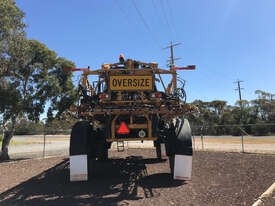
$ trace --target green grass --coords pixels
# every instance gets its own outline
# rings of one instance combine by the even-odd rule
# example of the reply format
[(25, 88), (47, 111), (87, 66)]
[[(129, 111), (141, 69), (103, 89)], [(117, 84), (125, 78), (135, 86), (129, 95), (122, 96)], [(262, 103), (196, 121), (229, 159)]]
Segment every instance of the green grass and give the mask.
[(43, 144), (39, 142), (18, 142), (12, 141), (11, 140), (10, 145), (22, 145), (35, 144)]

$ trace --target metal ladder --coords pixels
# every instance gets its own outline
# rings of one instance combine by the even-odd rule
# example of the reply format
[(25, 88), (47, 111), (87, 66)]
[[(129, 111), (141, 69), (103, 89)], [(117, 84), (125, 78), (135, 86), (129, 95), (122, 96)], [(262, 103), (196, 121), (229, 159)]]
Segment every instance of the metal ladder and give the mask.
[(123, 152), (124, 150), (124, 141), (117, 141), (117, 151), (119, 152)]

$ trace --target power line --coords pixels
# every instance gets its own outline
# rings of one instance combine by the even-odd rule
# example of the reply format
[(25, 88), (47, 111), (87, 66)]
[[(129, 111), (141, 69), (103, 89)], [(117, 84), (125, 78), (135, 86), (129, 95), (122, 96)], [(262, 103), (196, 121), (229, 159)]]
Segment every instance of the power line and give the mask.
[[(161, 13), (158, 12), (155, 13), (158, 13), (159, 18), (160, 20), (161, 18), (161, 21), (164, 25), (167, 24), (163, 16), (164, 15), (161, 15), (159, 14), (164, 12), (161, 11), (160, 12)], [(159, 10), (154, 0), (151, 0), (154, 8), (155, 8), (156, 11), (158, 11)]]
[(170, 2), (172, 1), (168, 0), (166, 2), (168, 10), (169, 15), (170, 13), (171, 25), (172, 30), (174, 33), (175, 37), (177, 37), (177, 35), (174, 23), (174, 19), (172, 10), (170, 4)]
[(144, 25), (149, 32), (152, 33), (152, 32), (149, 26), (146, 22), (142, 14), (139, 10), (135, 2), (135, 0), (132, 0), (133, 5), (139, 16)]
[(145, 27), (151, 35), (153, 39), (153, 40), (155, 43), (157, 45), (155, 36), (154, 36), (150, 27), (145, 20), (142, 14), (138, 8), (136, 4), (135, 0), (132, 0), (132, 3), (135, 9), (139, 16)]
[(121, 13), (123, 13), (124, 17), (129, 24), (131, 24), (130, 20), (128, 18), (127, 12), (125, 11), (119, 2), (119, 0), (114, 0), (116, 6), (120, 9)]
[(164, 14), (164, 18), (167, 24), (171, 34), (172, 35), (173, 31), (172, 33), (172, 28), (170, 24), (169, 23), (167, 15), (165, 11), (165, 9), (164, 5), (163, 0), (160, 0), (161, 4), (159, 5), (161, 5), (162, 13)]

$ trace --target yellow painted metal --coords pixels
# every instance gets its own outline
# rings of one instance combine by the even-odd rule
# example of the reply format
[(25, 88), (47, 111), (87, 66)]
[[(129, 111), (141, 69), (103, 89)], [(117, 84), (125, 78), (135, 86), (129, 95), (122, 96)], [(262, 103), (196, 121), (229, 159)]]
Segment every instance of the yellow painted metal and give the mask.
[(131, 115), (130, 118), (130, 125), (134, 124), (133, 123), (133, 115)]
[(114, 142), (129, 141), (153, 141), (157, 140), (157, 137), (145, 137), (143, 138), (110, 138), (105, 140), (108, 142)]
[(109, 80), (110, 86), (110, 90), (135, 90), (133, 91), (140, 90), (152, 90), (153, 88), (153, 77), (151, 76), (133, 76), (126, 75), (120, 76), (116, 76), (112, 75), (114, 76), (110, 76), (110, 82)]
[(80, 115), (85, 117), (89, 117), (95, 115), (107, 114), (110, 115), (143, 115), (144, 113), (149, 114), (156, 114), (178, 116), (181, 114), (189, 114), (195, 112), (193, 111), (197, 111), (197, 108), (193, 105), (186, 104), (179, 107), (178, 106), (179, 110), (175, 107), (178, 105), (176, 105), (170, 110), (169, 110), (164, 106), (159, 109), (149, 109), (144, 108), (143, 110), (138, 110), (129, 111), (121, 109), (111, 109), (103, 111), (104, 110), (98, 109), (93, 110), (95, 111), (89, 112), (81, 112)]
[(165, 91), (166, 91), (166, 87), (165, 87), (164, 83), (160, 74), (158, 74), (159, 77), (164, 90)]
[(154, 74), (172, 74), (177, 72), (175, 71), (171, 71), (163, 69), (157, 68), (151, 69), (147, 69), (148, 68), (144, 69), (112, 69), (114, 70), (108, 69), (101, 69), (90, 71), (86, 71), (85, 70), (84, 75), (98, 75), (103, 74), (107, 72), (110, 72), (112, 74), (120, 74), (124, 72), (134, 73), (135, 74), (139, 75)]
[(85, 88), (86, 90), (87, 84), (87, 75), (83, 75), (82, 82), (83, 88)]
[(146, 114), (144, 115), (147, 120), (147, 124), (148, 134), (149, 137), (152, 137), (152, 124), (151, 119), (150, 119), (148, 114)]
[[(131, 124), (127, 125), (129, 127), (127, 128), (134, 129), (147, 128), (148, 127), (147, 124)], [(116, 125), (116, 128), (119, 128), (119, 125)]]
[(113, 140), (115, 137), (115, 131), (116, 127), (115, 129), (115, 123), (117, 119), (119, 116), (119, 114), (116, 114), (116, 115), (112, 121), (111, 131), (112, 137)]

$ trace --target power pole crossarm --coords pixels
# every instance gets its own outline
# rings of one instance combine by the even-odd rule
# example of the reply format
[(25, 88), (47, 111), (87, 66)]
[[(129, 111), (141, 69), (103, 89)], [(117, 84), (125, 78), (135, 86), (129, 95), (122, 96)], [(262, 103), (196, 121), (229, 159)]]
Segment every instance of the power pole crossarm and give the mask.
[(171, 40), (170, 45), (171, 46), (168, 46), (162, 49), (170, 49), (170, 52), (171, 54), (169, 62), (170, 62), (170, 70), (172, 70), (174, 66), (175, 61), (180, 59), (182, 58), (174, 58), (174, 51), (173, 51), (175, 46), (177, 46), (181, 44), (182, 43), (177, 43), (173, 44)]

